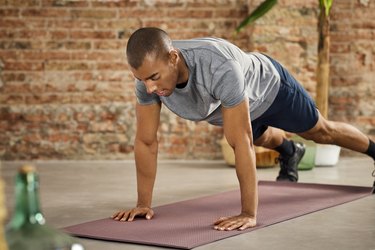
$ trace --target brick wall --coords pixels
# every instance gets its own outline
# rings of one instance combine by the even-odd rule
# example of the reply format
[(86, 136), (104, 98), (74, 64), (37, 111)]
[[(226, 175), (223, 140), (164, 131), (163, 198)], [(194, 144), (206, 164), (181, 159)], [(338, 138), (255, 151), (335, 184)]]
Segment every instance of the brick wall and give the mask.
[[(279, 0), (277, 5), (266, 15), (257, 21), (256, 25), (252, 29), (251, 45), (254, 50), (262, 51), (270, 55), (284, 65), (303, 86), (313, 95), (315, 94), (316, 82), (316, 78), (315, 73), (317, 61), (317, 43), (318, 39), (317, 26), (318, 0), (309, 0), (299, 1), (285, 0), (281, 1)], [(250, 10), (256, 7), (261, 1), (250, 1)]]
[[(237, 37), (232, 37), (233, 29), (259, 1), (237, 0), (139, 0), (96, 0), (88, 1), (66, 0), (0, 0), (0, 157), (4, 159), (123, 159), (132, 158), (135, 125), (133, 79), (127, 68), (124, 50), (129, 35), (138, 28), (144, 26), (157, 26), (166, 30), (174, 40), (202, 36), (214, 36), (226, 38), (246, 50), (257, 50), (269, 53), (288, 67), (313, 95), (315, 87), (317, 0), (282, 1), (253, 28), (248, 29)], [(218, 141), (222, 136), (222, 129), (205, 124), (184, 121), (163, 108), (160, 129), (160, 158), (187, 159), (220, 159), (221, 155)], [(358, 44), (354, 35), (346, 41), (351, 56), (371, 65), (363, 66), (355, 64), (363, 70), (367, 82), (361, 90), (367, 99), (366, 105), (360, 105), (365, 113), (353, 122), (366, 131), (374, 130), (374, 106), (369, 103), (375, 92), (370, 81), (373, 67), (373, 35), (372, 12), (366, 8), (374, 8), (373, 3), (369, 3), (367, 7), (362, 4), (350, 4), (350, 1), (340, 0), (344, 4), (338, 4), (335, 16), (354, 8), (356, 24), (353, 29), (372, 29), (372, 38), (363, 37), (363, 43)], [(332, 99), (331, 113), (342, 114), (337, 119), (350, 120), (353, 113), (345, 113), (345, 100), (343, 99)], [(337, 17), (334, 41), (345, 41), (345, 30)], [(337, 88), (348, 88), (348, 83), (343, 85), (332, 75), (334, 92), (341, 93)], [(333, 41), (334, 58), (346, 52)], [(361, 18), (357, 15), (365, 8), (367, 17)], [(353, 65), (351, 61), (344, 61), (349, 69)], [(339, 70), (343, 65), (333, 59)], [(339, 74), (340, 78), (351, 79), (343, 76), (345, 72)], [(366, 49), (372, 45), (372, 52)], [(355, 69), (349, 74), (357, 73)]]
[(332, 74), (331, 78), (330, 107), (330, 117), (335, 120), (346, 121), (356, 125), (359, 129), (375, 139), (375, 20), (375, 2), (364, 0), (355, 1), (345, 0), (335, 1), (332, 14), (331, 34), (332, 38), (331, 51), (331, 68)]

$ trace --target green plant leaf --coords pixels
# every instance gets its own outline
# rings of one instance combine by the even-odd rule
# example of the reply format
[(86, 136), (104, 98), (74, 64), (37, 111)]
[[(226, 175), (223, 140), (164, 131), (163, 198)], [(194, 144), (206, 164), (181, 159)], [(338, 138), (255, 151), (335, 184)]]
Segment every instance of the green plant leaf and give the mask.
[(329, 17), (330, 10), (332, 6), (333, 0), (319, 0), (321, 10), (324, 10), (327, 17), (328, 15)]
[[(263, 2), (253, 11), (244, 19), (236, 29), (236, 32), (239, 33), (243, 28), (252, 23), (259, 18), (268, 12), (277, 2), (277, 0), (266, 0)], [(319, 0), (322, 1), (324, 0)]]

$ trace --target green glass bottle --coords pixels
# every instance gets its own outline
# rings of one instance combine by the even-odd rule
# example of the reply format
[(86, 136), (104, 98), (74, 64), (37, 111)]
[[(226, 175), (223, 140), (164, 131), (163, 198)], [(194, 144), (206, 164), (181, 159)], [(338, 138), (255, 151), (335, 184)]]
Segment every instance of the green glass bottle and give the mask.
[(40, 209), (39, 196), (39, 180), (34, 166), (26, 165), (21, 167), (16, 177), (15, 189), (15, 210), (12, 218), (6, 228), (6, 238), (9, 250), (82, 250), (83, 248), (81, 244), (76, 243), (76, 239), (64, 233), (50, 227), (45, 224), (45, 219)]

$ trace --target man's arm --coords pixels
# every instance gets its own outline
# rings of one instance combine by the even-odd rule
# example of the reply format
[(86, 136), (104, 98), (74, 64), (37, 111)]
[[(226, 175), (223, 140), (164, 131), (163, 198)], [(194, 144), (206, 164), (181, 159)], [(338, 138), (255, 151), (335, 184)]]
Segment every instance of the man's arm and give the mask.
[(161, 104), (144, 105), (136, 104), (137, 129), (134, 147), (135, 158), (137, 177), (137, 185), (138, 199), (136, 207), (130, 210), (125, 211), (121, 211), (113, 215), (112, 218), (116, 220), (127, 221), (132, 221), (135, 216), (144, 216), (148, 219), (152, 219), (153, 213), (151, 206), (153, 189), (156, 175), (158, 146), (157, 135), (158, 125), (159, 127)]
[(252, 132), (249, 111), (249, 107), (248, 100), (244, 100), (237, 106), (230, 108), (222, 108), (223, 113), (224, 133), (227, 140), (234, 150), (235, 156), (236, 171), (240, 186), (241, 198), (241, 203), (242, 207), (240, 215), (236, 216), (221, 218), (215, 222), (215, 229), (220, 230), (232, 230), (237, 229), (242, 230), (256, 225), (256, 220), (258, 201), (256, 166), (256, 160), (252, 137)]

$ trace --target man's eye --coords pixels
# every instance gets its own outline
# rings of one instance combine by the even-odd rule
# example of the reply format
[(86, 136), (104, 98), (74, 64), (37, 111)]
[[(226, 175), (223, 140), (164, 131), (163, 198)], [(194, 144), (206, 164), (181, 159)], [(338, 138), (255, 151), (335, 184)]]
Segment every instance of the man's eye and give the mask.
[(153, 81), (156, 81), (160, 79), (159, 75), (158, 77), (154, 77), (150, 79)]

